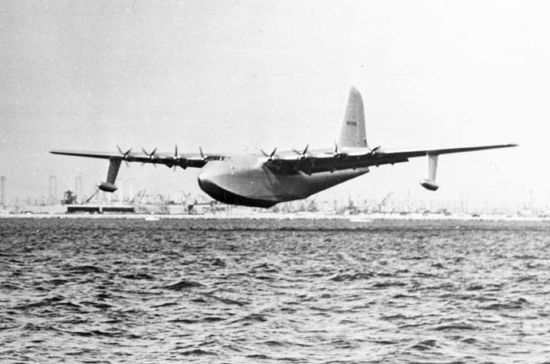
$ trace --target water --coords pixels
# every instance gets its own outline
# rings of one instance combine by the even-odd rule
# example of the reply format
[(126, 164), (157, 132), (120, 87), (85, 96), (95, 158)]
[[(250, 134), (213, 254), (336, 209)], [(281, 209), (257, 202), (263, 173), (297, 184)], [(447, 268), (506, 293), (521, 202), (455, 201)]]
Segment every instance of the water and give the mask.
[(147, 221), (131, 219), (0, 219), (0, 362), (167, 363), (172, 362), (243, 363), (550, 363), (550, 222), (466, 222), (386, 221), (354, 222), (343, 220), (220, 220), (199, 219)]

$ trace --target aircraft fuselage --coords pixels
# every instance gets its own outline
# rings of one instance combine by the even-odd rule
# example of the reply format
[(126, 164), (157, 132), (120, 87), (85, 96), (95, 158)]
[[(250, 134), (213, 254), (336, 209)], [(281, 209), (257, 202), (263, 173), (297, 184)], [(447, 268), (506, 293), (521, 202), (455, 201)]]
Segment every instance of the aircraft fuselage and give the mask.
[(210, 162), (203, 167), (198, 177), (198, 182), (201, 189), (213, 198), (224, 203), (261, 207), (270, 207), (280, 202), (302, 199), (323, 190), (350, 179), (365, 174), (370, 170), (366, 167), (354, 168), (309, 174), (299, 170), (287, 170), (275, 171), (265, 166), (265, 156), (248, 154), (235, 156), (222, 160)]

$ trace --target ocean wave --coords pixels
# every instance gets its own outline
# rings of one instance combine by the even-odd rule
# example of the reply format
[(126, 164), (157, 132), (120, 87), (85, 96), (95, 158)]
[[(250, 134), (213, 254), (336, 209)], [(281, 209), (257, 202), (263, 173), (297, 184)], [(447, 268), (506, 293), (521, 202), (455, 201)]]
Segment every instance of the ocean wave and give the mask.
[(258, 363), (356, 363), (361, 362), (384, 363), (419, 362), (431, 363), (542, 362), (549, 356), (550, 328), (546, 282), (550, 282), (550, 223), (500, 225), (493, 222), (370, 221), (366, 223), (343, 220), (232, 220), (195, 218), (184, 220), (165, 219), (147, 225), (133, 219), (39, 219), (19, 220), (1, 219), (0, 267), (0, 362), (29, 362)]

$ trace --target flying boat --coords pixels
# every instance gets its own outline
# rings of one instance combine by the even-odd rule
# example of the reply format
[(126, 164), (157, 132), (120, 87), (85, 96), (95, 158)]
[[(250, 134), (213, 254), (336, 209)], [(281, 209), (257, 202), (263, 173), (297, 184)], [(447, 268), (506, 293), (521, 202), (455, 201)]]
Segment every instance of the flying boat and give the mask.
[(435, 182), (439, 155), (468, 152), (491, 149), (515, 147), (517, 144), (503, 144), (450, 148), (386, 150), (380, 146), (371, 147), (367, 142), (363, 100), (359, 91), (353, 86), (350, 90), (344, 117), (337, 140), (332, 148), (312, 150), (307, 145), (299, 150), (279, 151), (275, 148), (269, 153), (262, 150), (253, 153), (233, 154), (219, 154), (205, 153), (200, 147), (198, 153), (180, 153), (176, 145), (172, 153), (161, 153), (155, 148), (149, 151), (142, 148), (139, 152), (132, 149), (123, 150), (119, 146), (117, 152), (76, 151), (72, 150), (52, 150), (51, 153), (60, 155), (104, 159), (109, 162), (106, 180), (98, 184), (99, 189), (106, 192), (113, 192), (117, 190), (116, 179), (122, 162), (162, 165), (172, 168), (200, 168), (198, 183), (201, 189), (215, 200), (229, 204), (268, 208), (282, 202), (304, 199), (314, 194), (367, 173), (374, 167), (407, 162), (412, 158), (427, 158), (428, 170), (427, 177), (420, 181), (420, 185), (430, 191), (436, 191), (440, 186)]

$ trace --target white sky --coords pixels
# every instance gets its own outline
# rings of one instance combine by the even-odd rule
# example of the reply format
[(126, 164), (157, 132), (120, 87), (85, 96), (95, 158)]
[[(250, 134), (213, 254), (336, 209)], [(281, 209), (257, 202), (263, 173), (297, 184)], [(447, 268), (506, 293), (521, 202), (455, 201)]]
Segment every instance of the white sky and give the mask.
[[(373, 169), (370, 174), (319, 194), (319, 199), (356, 195), (378, 199), (390, 192), (426, 199), (452, 200), (464, 196), (477, 201), (527, 200), (531, 191), (538, 200), (550, 202), (550, 173), (547, 168), (550, 82), (550, 3), (529, 1), (162, 1), (14, 1), (0, 1), (0, 174), (6, 175), (8, 198), (47, 195), (49, 174), (58, 176), (58, 192), (74, 187), (74, 176), (81, 172), (87, 190), (106, 176), (107, 163), (103, 161), (48, 155), (49, 149), (115, 150), (117, 146), (170, 151), (177, 142), (181, 151), (195, 152), (201, 145), (205, 151), (224, 152), (274, 148), (331, 147), (340, 126), (349, 87), (355, 84), (365, 96), (368, 143), (388, 147), (433, 147), (518, 142), (520, 148), (441, 157), (438, 178), (442, 188), (435, 194), (424, 191), (417, 182), (426, 175), (426, 161), (418, 158), (407, 164)], [(120, 180), (134, 179), (135, 190), (146, 188), (151, 193), (200, 192), (196, 182), (197, 170), (172, 170), (135, 165), (121, 168)]]

